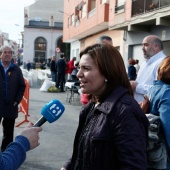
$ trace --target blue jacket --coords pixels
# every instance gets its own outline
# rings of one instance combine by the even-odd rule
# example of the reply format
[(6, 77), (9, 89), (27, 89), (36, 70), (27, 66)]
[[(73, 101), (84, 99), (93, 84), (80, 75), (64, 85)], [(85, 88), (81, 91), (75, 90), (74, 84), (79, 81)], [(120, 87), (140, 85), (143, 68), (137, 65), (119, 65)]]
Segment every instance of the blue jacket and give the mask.
[(146, 166), (147, 162), (146, 154), (148, 130), (148, 120), (136, 101), (135, 101), (133, 97), (128, 95), (128, 91), (123, 87), (119, 87), (112, 91), (103, 103), (94, 108), (93, 114), (93, 118), (89, 122), (92, 124), (87, 127), (92, 127), (87, 134), (84, 142), (85, 146), (81, 150), (77, 151), (79, 145), (79, 141), (87, 116), (95, 103), (89, 102), (80, 113), (79, 123), (75, 138), (72, 158), (67, 162), (65, 163), (64, 167), (68, 170), (73, 170), (75, 166), (79, 159), (76, 153), (81, 152), (83, 156), (83, 160), (82, 167), (84, 168), (78, 170), (105, 170), (109, 169), (116, 170), (130, 170), (135, 169), (142, 170), (146, 170)]
[(23, 136), (17, 136), (14, 143), (13, 141), (2, 154), (2, 152), (0, 152), (0, 169), (3, 170), (17, 170), (19, 168), (26, 158), (26, 153), (29, 149), (30, 151), (30, 144), (28, 140), (28, 139)]
[(135, 80), (136, 78), (136, 74), (137, 76), (136, 72), (136, 68), (132, 65), (129, 65), (128, 68), (128, 74), (129, 80)]
[(16, 101), (18, 105), (19, 104), (22, 99), (25, 89), (26, 86), (25, 83), (21, 70), (18, 66), (12, 63), (11, 64), (9, 67), (8, 71), (5, 73), (1, 61), (0, 64), (0, 117), (9, 118), (14, 119), (18, 117), (18, 106), (19, 105), (13, 106)]
[[(162, 123), (164, 135), (167, 146), (167, 148), (170, 156), (170, 85), (166, 84), (163, 82), (159, 80), (155, 80), (152, 87), (148, 93), (148, 97), (150, 97), (150, 113), (157, 115), (159, 115)], [(170, 162), (168, 162), (168, 170), (170, 170)]]

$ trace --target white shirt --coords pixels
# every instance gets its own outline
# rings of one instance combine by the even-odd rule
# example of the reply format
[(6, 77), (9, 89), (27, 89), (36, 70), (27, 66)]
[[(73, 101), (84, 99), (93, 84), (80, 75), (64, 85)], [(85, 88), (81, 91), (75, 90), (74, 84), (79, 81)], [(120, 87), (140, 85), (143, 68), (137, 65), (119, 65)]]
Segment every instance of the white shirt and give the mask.
[(136, 69), (137, 74), (140, 68), (139, 64), (135, 64), (134, 66)]
[(157, 72), (160, 64), (165, 57), (166, 57), (162, 50), (160, 52), (153, 56), (149, 59), (145, 61), (144, 62), (140, 68), (138, 72), (136, 82), (137, 80), (138, 84), (134, 93), (134, 98), (135, 98), (137, 102), (139, 102), (143, 101), (144, 98), (143, 97), (145, 93), (146, 95), (149, 89), (153, 84), (153, 81), (156, 80), (157, 80)]

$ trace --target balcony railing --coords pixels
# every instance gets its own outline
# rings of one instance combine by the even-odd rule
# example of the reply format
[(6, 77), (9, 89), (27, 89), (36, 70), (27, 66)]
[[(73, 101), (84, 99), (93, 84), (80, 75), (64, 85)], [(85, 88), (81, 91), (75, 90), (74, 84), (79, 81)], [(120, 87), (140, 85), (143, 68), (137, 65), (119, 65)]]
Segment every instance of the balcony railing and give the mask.
[(88, 14), (88, 18), (89, 18), (96, 14), (96, 8), (92, 9)]
[(124, 11), (125, 5), (126, 4), (122, 3), (115, 6), (115, 13), (125, 12)]
[(132, 17), (136, 16), (137, 15), (143, 14), (154, 11), (155, 10), (159, 10), (157, 9), (163, 8), (169, 6), (170, 6), (170, 0), (132, 0)]

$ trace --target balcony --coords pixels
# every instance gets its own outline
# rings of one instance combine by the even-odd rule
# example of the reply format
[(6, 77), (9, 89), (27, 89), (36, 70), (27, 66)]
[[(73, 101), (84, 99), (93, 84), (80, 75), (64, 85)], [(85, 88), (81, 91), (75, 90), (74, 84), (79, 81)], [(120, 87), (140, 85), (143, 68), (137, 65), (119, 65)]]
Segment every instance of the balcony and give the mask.
[(170, 1), (168, 0), (133, 0), (132, 3), (132, 17), (136, 17), (135, 16), (147, 13), (152, 12), (159, 9), (164, 8), (168, 6), (170, 6)]
[(123, 3), (116, 5), (115, 8), (115, 14), (118, 13), (124, 12), (125, 8), (125, 4)]
[(41, 21), (29, 20), (29, 25), (25, 25), (26, 28), (29, 28), (27, 27), (32, 28), (42, 28), (47, 29), (52, 28), (62, 30), (63, 28), (63, 23), (61, 22), (54, 22), (54, 26), (53, 27), (49, 26), (49, 22), (47, 21)]
[[(88, 8), (83, 9), (77, 12), (77, 10), (74, 10), (76, 11), (73, 18), (72, 16), (72, 20), (73, 24), (71, 27), (70, 25), (66, 28), (64, 30), (64, 38), (63, 38), (65, 42), (72, 42), (76, 40), (82, 39), (86, 37), (88, 37), (99, 32), (104, 31), (108, 29), (109, 10), (109, 4), (107, 3), (102, 3), (104, 4), (99, 4), (93, 8), (88, 11)], [(103, 0), (102, 2), (107, 2), (107, 0)], [(77, 5), (76, 8), (77, 9)]]
[[(125, 3), (124, 12), (125, 13), (120, 13), (120, 15), (115, 14), (113, 25), (109, 24), (112, 25), (108, 28), (111, 30), (118, 30), (137, 31), (141, 31), (150, 32), (153, 26), (170, 26), (170, 21), (169, 23), (170, 17), (170, 0), (129, 0), (128, 2), (132, 1), (131, 2), (131, 3)], [(119, 14), (119, 10), (123, 10), (119, 8), (118, 12)]]

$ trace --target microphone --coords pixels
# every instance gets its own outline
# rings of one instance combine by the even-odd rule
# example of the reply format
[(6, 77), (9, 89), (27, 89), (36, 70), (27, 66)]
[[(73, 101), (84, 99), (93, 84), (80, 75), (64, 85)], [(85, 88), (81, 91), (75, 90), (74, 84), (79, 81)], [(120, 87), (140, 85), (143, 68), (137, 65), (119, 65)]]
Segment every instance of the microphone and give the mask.
[(47, 120), (50, 124), (51, 123), (55, 121), (60, 118), (60, 117), (63, 113), (65, 109), (65, 108), (59, 100), (52, 100), (44, 106), (41, 111), (41, 113), (42, 117), (35, 123), (33, 127), (39, 127), (45, 123)]

